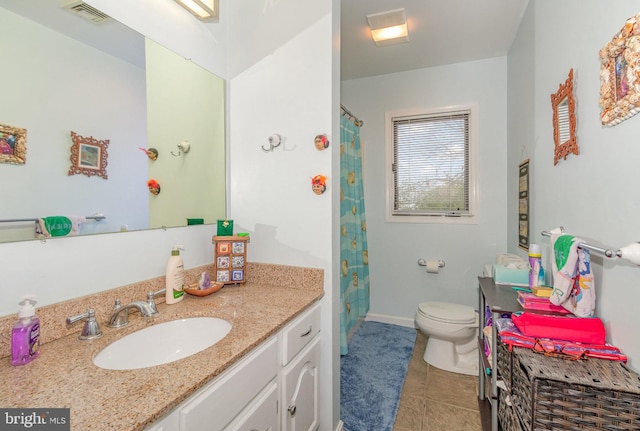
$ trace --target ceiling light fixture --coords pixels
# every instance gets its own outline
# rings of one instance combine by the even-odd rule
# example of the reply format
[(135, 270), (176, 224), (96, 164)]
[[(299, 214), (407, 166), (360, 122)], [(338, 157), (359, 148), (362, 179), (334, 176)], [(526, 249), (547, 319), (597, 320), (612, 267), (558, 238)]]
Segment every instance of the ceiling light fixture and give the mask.
[(200, 20), (206, 22), (217, 21), (219, 16), (219, 7), (218, 9), (219, 0), (174, 0), (179, 4)]
[(367, 15), (367, 18), (373, 40), (378, 47), (383, 46), (409, 42), (406, 18), (405, 9), (397, 9), (391, 11)]

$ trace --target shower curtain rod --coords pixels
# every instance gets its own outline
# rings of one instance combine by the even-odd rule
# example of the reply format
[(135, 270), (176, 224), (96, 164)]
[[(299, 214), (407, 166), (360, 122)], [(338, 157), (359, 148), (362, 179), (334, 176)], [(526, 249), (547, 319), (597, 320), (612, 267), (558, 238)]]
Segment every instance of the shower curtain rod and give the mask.
[(354, 119), (357, 124), (355, 125), (361, 126), (365, 123), (353, 114), (346, 108), (341, 103), (340, 107), (343, 112), (343, 116), (345, 114), (349, 116)]

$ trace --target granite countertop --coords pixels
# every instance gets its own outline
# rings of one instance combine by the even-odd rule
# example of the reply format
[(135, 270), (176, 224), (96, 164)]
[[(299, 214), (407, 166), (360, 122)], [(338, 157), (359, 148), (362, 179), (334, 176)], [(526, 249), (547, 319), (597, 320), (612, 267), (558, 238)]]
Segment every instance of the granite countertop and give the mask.
[[(142, 430), (169, 412), (189, 396), (265, 340), (322, 297), (322, 291), (317, 289), (301, 289), (258, 283), (247, 283), (246, 285), (228, 286), (209, 296), (199, 297), (187, 295), (183, 301), (175, 305), (158, 304), (159, 316), (152, 318), (143, 318), (136, 312), (131, 314), (129, 326), (118, 329), (110, 328), (101, 322), (103, 337), (89, 341), (78, 341), (81, 325), (76, 333), (42, 345), (40, 357), (28, 365), (12, 368), (9, 357), (0, 359), (0, 407), (47, 408), (70, 407), (71, 429), (84, 431), (97, 430)], [(125, 335), (150, 325), (180, 318), (201, 316), (216, 317), (228, 320), (232, 325), (231, 331), (223, 340), (201, 352), (172, 363), (136, 370), (105, 370), (94, 365), (92, 359), (102, 348)], [(142, 356), (145, 352), (131, 352)]]

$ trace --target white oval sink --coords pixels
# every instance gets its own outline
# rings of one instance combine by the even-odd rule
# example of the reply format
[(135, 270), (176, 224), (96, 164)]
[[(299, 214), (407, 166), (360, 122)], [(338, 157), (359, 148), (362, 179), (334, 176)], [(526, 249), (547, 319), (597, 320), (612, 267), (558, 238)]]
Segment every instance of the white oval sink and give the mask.
[(151, 367), (172, 362), (197, 353), (215, 344), (226, 336), (231, 330), (231, 324), (223, 319), (204, 317), (196, 317), (170, 321), (151, 326), (130, 334), (108, 345), (95, 356), (93, 360), (94, 364), (101, 368), (113, 370), (130, 370)]

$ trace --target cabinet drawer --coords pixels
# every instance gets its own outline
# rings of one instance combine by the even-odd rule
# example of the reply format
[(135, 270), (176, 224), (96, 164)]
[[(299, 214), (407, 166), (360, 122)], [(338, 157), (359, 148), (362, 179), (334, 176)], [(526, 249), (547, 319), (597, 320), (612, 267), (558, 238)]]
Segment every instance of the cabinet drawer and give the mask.
[(282, 365), (287, 365), (293, 358), (298, 353), (320, 332), (321, 314), (321, 308), (319, 302), (308, 311), (288, 325), (283, 331), (282, 346), (283, 357), (282, 358)]
[(224, 431), (276, 431), (278, 428), (278, 386), (274, 381), (264, 389), (256, 398)]
[(238, 364), (221, 375), (207, 388), (193, 398), (187, 401), (179, 411), (180, 431), (200, 431), (204, 429), (211, 431), (221, 430), (276, 376), (278, 364), (277, 355), (277, 339), (274, 337), (266, 342)]

